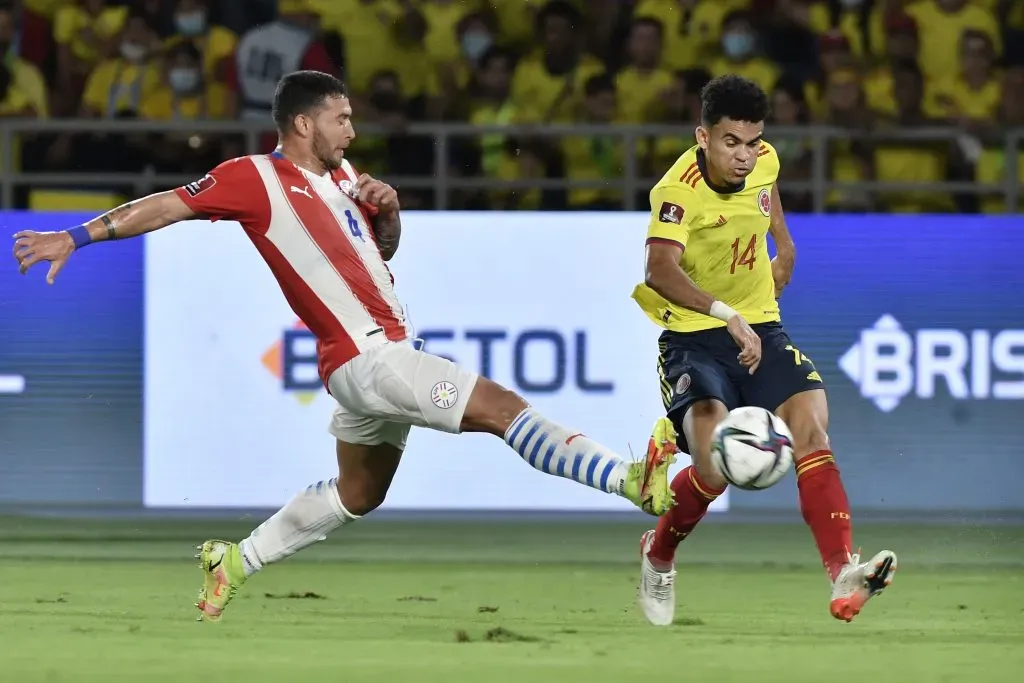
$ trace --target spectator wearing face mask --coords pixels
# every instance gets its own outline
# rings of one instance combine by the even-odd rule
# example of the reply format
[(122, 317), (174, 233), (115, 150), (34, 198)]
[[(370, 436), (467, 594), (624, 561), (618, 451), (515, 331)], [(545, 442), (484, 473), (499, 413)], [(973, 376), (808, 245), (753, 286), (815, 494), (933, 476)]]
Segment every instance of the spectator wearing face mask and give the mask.
[[(172, 47), (164, 61), (164, 82), (142, 105), (139, 118), (157, 121), (188, 121), (230, 118), (233, 113), (226, 108), (229, 98), (224, 86), (204, 77), (202, 57), (197, 47), (187, 41)], [(179, 172), (199, 172), (222, 159), (218, 137), (187, 131), (175, 131), (153, 137), (149, 146), (152, 156), (151, 161), (158, 171)]]
[(427, 27), (424, 45), (431, 60), (437, 63), (450, 63), (459, 60), (461, 53), (461, 46), (453, 38), (461, 21), (470, 15), (487, 9), (486, 3), (481, 0), (422, 0), (419, 4), (419, 9), (426, 21)]
[(452, 43), (458, 47), (459, 51), (455, 59), (437, 59), (431, 54), (433, 65), (427, 91), (432, 119), (446, 119), (457, 118), (456, 110), (459, 104), (460, 94), (464, 92), (483, 55), (495, 44), (496, 27), (492, 15), (486, 12), (466, 14), (453, 30)]
[(754, 82), (767, 92), (772, 91), (780, 73), (778, 66), (758, 55), (758, 37), (754, 30), (750, 15), (742, 11), (732, 13), (724, 20), (721, 47), (722, 56), (712, 61), (710, 70), (715, 77), (727, 74), (735, 74)]
[(129, 10), (126, 6), (115, 6), (105, 0), (77, 0), (57, 10), (54, 19), (53, 36), (57, 46), (57, 76), (56, 91), (60, 108), (65, 111), (77, 105), (77, 99), (84, 82), (99, 64), (117, 51), (117, 42), (128, 18)]
[(733, 11), (747, 9), (751, 3), (747, 0), (639, 0), (633, 14), (634, 18), (652, 18), (658, 20), (664, 28), (664, 49), (663, 62), (665, 67), (674, 71), (693, 68), (707, 68), (707, 56), (718, 52), (724, 19)]
[(1000, 28), (994, 15), (988, 8), (963, 0), (922, 0), (907, 7), (905, 12), (915, 19), (919, 31), (920, 49), (918, 62), (926, 78), (931, 81), (940, 81), (959, 71), (959, 57), (957, 48), (964, 31), (973, 30), (986, 34), (991, 39), (996, 57), (1002, 55), (1002, 40)]
[(224, 27), (211, 23), (209, 9), (209, 0), (177, 0), (174, 8), (173, 19), (174, 34), (165, 41), (165, 48), (169, 50), (185, 42), (195, 45), (201, 55), (204, 79), (211, 81), (224, 81), (230, 61), (236, 51), (238, 39), (235, 33)]
[(204, 72), (202, 55), (196, 46), (188, 42), (182, 42), (170, 49), (165, 56), (163, 72), (165, 81), (143, 102), (140, 114), (142, 118), (161, 121), (178, 120), (233, 119), (233, 112), (228, 105), (230, 95), (225, 86), (207, 78)]
[(124, 112), (138, 113), (143, 102), (159, 88), (161, 81), (161, 69), (157, 58), (160, 45), (158, 37), (141, 14), (133, 14), (128, 19), (119, 37), (117, 56), (100, 62), (89, 76), (82, 99), (80, 115), (84, 117), (105, 117), (112, 118)]

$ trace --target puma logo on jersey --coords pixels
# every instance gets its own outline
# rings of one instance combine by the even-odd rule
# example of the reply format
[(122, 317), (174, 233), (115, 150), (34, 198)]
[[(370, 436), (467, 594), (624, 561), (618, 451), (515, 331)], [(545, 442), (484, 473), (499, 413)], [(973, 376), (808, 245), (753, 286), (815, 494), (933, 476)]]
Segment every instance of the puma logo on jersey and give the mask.
[(585, 436), (581, 433), (577, 433), (568, 437), (565, 441), (565, 445), (570, 445), (570, 443), (578, 437), (583, 436)]
[(296, 186), (292, 185), (289, 190), (295, 193), (302, 194), (311, 199), (312, 197), (307, 186), (301, 189)]

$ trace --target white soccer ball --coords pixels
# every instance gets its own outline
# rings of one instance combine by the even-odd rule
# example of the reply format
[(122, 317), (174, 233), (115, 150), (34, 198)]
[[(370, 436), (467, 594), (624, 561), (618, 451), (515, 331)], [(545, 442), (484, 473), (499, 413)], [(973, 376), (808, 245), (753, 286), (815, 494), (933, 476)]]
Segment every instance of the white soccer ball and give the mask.
[(792, 434), (782, 419), (765, 409), (753, 407), (741, 407), (731, 411), (719, 424), (713, 433), (711, 449), (712, 460), (723, 477), (732, 485), (744, 490), (759, 490), (767, 488), (781, 480), (791, 466), (793, 454)]

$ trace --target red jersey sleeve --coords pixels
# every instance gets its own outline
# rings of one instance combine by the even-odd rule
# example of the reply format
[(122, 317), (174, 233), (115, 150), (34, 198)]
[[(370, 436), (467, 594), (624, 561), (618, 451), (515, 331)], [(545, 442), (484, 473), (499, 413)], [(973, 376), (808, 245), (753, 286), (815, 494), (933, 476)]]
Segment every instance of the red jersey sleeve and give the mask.
[(270, 202), (262, 179), (253, 162), (247, 157), (240, 157), (223, 162), (202, 178), (174, 190), (181, 199), (195, 214), (213, 221), (222, 220), (234, 220), (249, 228), (268, 225), (270, 217)]
[(302, 59), (301, 65), (301, 69), (319, 71), (337, 76), (337, 68), (327, 51), (323, 43), (318, 40), (314, 40), (309, 45)]

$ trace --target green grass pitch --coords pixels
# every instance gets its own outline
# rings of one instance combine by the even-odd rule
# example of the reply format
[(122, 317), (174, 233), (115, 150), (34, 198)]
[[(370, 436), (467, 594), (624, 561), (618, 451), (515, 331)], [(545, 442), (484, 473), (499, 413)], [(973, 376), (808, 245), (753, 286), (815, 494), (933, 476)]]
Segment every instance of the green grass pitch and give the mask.
[(192, 545), (210, 536), (238, 539), (254, 522), (128, 522), (0, 518), (0, 682), (42, 682), (335, 681), (358, 683), (472, 682), (579, 683), (666, 681), (786, 683), (881, 680), (893, 683), (1017, 681), (1024, 664), (1024, 527), (861, 524), (856, 538), (869, 553), (887, 546), (899, 552), (900, 568), (894, 585), (851, 624), (836, 622), (828, 614), (828, 588), (808, 531), (800, 525), (705, 524), (686, 543), (680, 555), (677, 624), (660, 630), (646, 625), (634, 604), (638, 537), (647, 521), (414, 522), (370, 519), (253, 578), (219, 624), (196, 623), (193, 604), (201, 576), (192, 559)]

